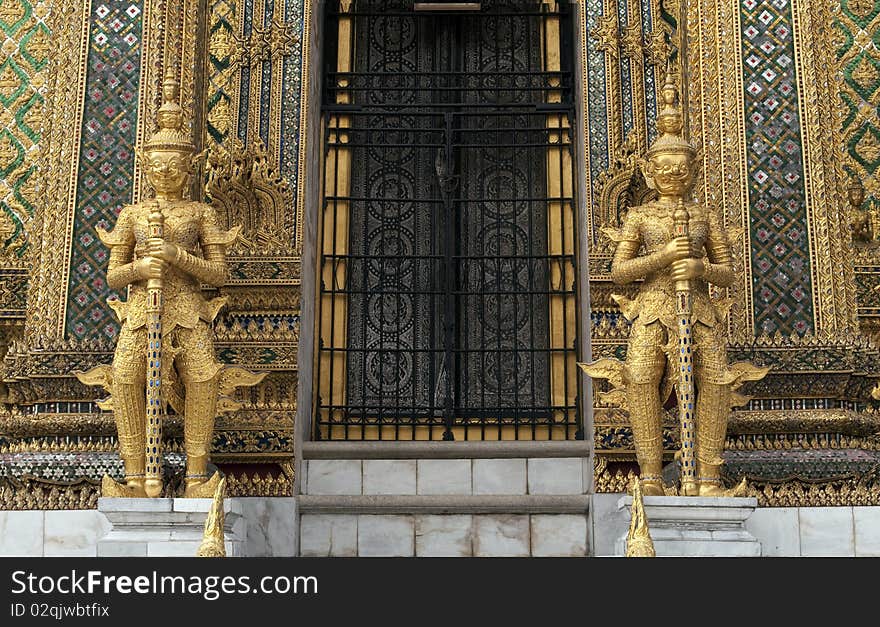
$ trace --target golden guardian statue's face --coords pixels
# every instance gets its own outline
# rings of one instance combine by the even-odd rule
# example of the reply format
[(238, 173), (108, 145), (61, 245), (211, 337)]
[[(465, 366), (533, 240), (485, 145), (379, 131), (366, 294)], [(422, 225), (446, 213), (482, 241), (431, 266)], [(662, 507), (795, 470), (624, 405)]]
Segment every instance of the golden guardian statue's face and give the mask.
[(681, 152), (671, 152), (652, 155), (645, 168), (646, 177), (653, 180), (656, 190), (663, 196), (686, 196), (691, 190), (693, 183), (693, 169), (692, 158), (688, 154)]
[(149, 150), (145, 154), (144, 169), (149, 182), (158, 194), (171, 195), (182, 192), (191, 173), (191, 155), (186, 152), (174, 150)]

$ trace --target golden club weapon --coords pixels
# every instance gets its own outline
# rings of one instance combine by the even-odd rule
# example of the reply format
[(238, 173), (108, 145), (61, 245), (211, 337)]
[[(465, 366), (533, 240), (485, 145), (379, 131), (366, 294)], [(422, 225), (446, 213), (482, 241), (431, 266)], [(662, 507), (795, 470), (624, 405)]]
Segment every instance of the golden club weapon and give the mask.
[[(150, 278), (147, 283), (147, 347), (146, 414), (145, 491), (149, 497), (159, 497), (163, 489), (162, 475), (162, 428), (166, 410), (161, 388), (162, 356), (163, 278)], [(164, 217), (158, 203), (148, 217), (149, 238), (164, 238)]]
[[(679, 348), (678, 360), (679, 364), (679, 376), (676, 388), (681, 431), (681, 450), (680, 454), (681, 476), (681, 495), (695, 495), (699, 492), (696, 480), (695, 451), (695, 389), (693, 373), (692, 310), (692, 298), (689, 280), (675, 281), (676, 301), (676, 310), (678, 322)], [(682, 199), (673, 215), (674, 237), (688, 237), (690, 217)]]

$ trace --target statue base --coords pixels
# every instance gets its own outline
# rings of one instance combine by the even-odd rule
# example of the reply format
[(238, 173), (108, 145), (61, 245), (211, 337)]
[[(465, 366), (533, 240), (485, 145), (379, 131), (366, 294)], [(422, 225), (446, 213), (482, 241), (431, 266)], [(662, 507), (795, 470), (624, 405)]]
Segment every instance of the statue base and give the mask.
[[(701, 497), (645, 496), (644, 509), (657, 557), (760, 557), (762, 552), (760, 543), (743, 525), (757, 507), (757, 498), (723, 497)], [(618, 510), (627, 510), (625, 515), (628, 519), (633, 497), (627, 495), (620, 498), (617, 505)], [(624, 556), (626, 548), (626, 533), (615, 543), (615, 555)]]
[[(98, 511), (104, 515), (112, 525), (110, 532), (98, 541), (97, 552), (98, 557), (195, 557), (203, 538), (205, 521), (212, 504), (211, 498), (112, 498), (103, 497), (98, 499)], [(243, 516), (241, 504), (227, 498), (224, 502), (225, 518), (224, 533), (227, 557), (243, 556), (246, 539), (246, 520)]]

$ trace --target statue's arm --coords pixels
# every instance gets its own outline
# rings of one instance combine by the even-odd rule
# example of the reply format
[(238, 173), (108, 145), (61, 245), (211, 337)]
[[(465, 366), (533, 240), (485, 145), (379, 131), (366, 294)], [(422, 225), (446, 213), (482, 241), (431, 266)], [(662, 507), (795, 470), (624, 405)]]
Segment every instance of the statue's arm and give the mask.
[(611, 269), (611, 278), (617, 285), (627, 284), (642, 278), (667, 266), (668, 260), (663, 250), (642, 256), (637, 256), (640, 248), (640, 236), (634, 212), (630, 212), (625, 219), (623, 228), (620, 233)]
[(231, 242), (226, 232), (219, 228), (214, 210), (208, 207), (204, 210), (200, 238), (203, 257), (199, 257), (188, 252), (182, 248), (178, 246), (174, 261), (175, 266), (194, 277), (203, 283), (218, 287), (223, 286), (228, 278), (228, 268), (226, 262), (226, 248)]
[(120, 290), (142, 279), (137, 269), (134, 254), (135, 240), (127, 209), (124, 209), (120, 214), (116, 227), (111, 233), (98, 228), (98, 234), (103, 243), (109, 247), (109, 258), (107, 276), (107, 282), (109, 287), (114, 290)]
[(202, 249), (204, 256), (203, 258), (193, 255), (181, 248), (178, 249), (174, 264), (181, 270), (194, 277), (203, 283), (217, 287), (225, 285), (228, 273), (227, 265), (225, 261), (225, 250), (223, 246), (212, 244), (203, 244)]
[(107, 275), (107, 282), (109, 287), (114, 290), (120, 290), (135, 282), (142, 280), (136, 268), (136, 264), (133, 260), (133, 246), (117, 245), (110, 248), (110, 258)]
[(710, 211), (709, 224), (709, 233), (706, 242), (706, 249), (708, 261), (705, 265), (703, 278), (713, 284), (723, 288), (730, 287), (734, 283), (736, 276), (734, 271), (730, 243), (720, 218), (715, 211)]

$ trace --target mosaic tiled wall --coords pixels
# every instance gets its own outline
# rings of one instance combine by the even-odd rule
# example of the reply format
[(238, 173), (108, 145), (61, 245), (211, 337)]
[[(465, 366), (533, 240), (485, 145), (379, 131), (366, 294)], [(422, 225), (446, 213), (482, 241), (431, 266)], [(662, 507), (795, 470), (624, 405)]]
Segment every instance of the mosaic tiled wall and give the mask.
[[(658, 44), (668, 26), (661, 23), (659, 2), (654, 0), (586, 0), (584, 18), (587, 33), (585, 61), (586, 68), (584, 97), (588, 120), (587, 139), (590, 197), (587, 201), (591, 211), (589, 228), (592, 242), (597, 240), (602, 222), (598, 200), (600, 194), (600, 175), (609, 169), (615, 156), (621, 153), (629, 139), (638, 153), (644, 153), (657, 133), (654, 125), (657, 109), (657, 81), (662, 79), (666, 49)], [(658, 70), (656, 63), (660, 56), (664, 61)]]
[(814, 330), (811, 266), (805, 182), (791, 6), (789, 0), (742, 0), (741, 5), (743, 63), (749, 203), (755, 330), (759, 332), (803, 333)]
[(691, 71), (689, 105), (690, 127), (701, 150), (700, 197), (722, 209), (742, 278), (730, 292), (735, 301), (730, 316), (730, 339), (737, 344), (753, 344), (756, 337), (781, 335), (799, 346), (800, 338), (821, 337), (830, 342), (844, 342), (855, 329), (855, 285), (848, 247), (845, 187), (840, 178), (843, 153), (840, 132), (839, 82), (836, 75), (833, 12), (840, 0), (706, 0), (687, 4), (688, 65)]
[(80, 147), (76, 205), (70, 261), (70, 282), (66, 315), (67, 335), (77, 338), (101, 336), (112, 340), (118, 334), (118, 323), (105, 301), (111, 293), (104, 279), (108, 253), (96, 235), (95, 227), (112, 228), (123, 205), (131, 200), (132, 192), (141, 50), (143, 4), (129, 0), (96, 0), (91, 6), (89, 46), (82, 139)]
[[(298, 186), (301, 73), (302, 69), (302, 35), (304, 28), (304, 0), (211, 0), (209, 11), (207, 126), (206, 147), (216, 150), (220, 145), (229, 148), (231, 138), (237, 138), (247, 147), (259, 142), (264, 146), (295, 196)], [(298, 224), (290, 235), (292, 247), (298, 249), (301, 237)]]
[(47, 0), (3, 0), (0, 4), (0, 105), (0, 249), (15, 257), (21, 257), (30, 244), (27, 228), (35, 209), (37, 190), (37, 168), (40, 157), (41, 125), (45, 99), (46, 73), (51, 45), (51, 34), (46, 22), (52, 4)]
[[(95, 235), (95, 226), (112, 226), (123, 204), (131, 200), (133, 188), (134, 148), (136, 143), (138, 90), (141, 77), (141, 45), (143, 37), (144, 0), (92, 0), (86, 94), (77, 183), (77, 201), (70, 259), (70, 274), (66, 314), (66, 336), (77, 338), (101, 338), (112, 342), (119, 330), (112, 311), (105, 305), (110, 292), (103, 277), (108, 253)], [(206, 147), (212, 149), (235, 137), (248, 146), (260, 141), (295, 196), (299, 173), (299, 148), (301, 57), (300, 53), (304, 12), (302, 0), (214, 0), (209, 7), (209, 27), (207, 79)], [(247, 264), (233, 264), (232, 277), (247, 281), (251, 267)], [(298, 223), (290, 229), (291, 250), (299, 245)], [(258, 272), (265, 273), (267, 264), (260, 264)]]
[(874, 215), (875, 238), (880, 224), (880, 182), (877, 177), (880, 172), (880, 0), (841, 0), (835, 26), (840, 34), (842, 44), (838, 51), (838, 56), (843, 78), (840, 91), (846, 114), (843, 126), (843, 140), (848, 158), (845, 168), (851, 176), (859, 178), (867, 190), (867, 206)]

